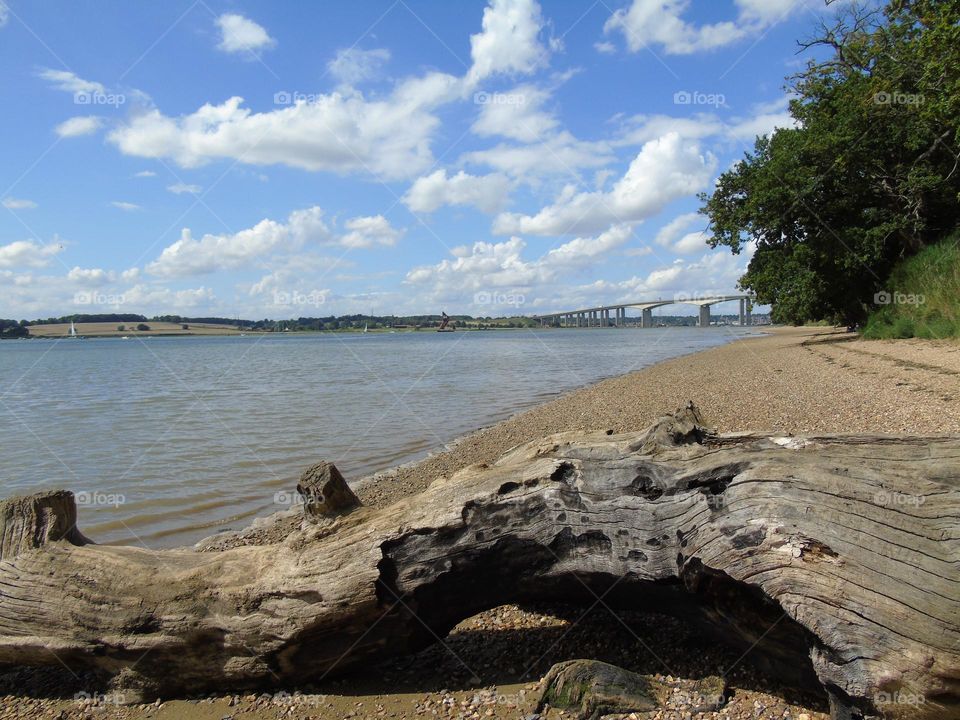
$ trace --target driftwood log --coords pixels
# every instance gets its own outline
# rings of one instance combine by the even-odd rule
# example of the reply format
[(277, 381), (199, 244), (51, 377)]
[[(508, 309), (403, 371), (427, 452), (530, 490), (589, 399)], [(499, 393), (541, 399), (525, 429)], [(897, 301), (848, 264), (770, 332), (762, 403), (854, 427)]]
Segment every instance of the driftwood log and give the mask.
[[(0, 504), (0, 663), (22, 665), (64, 664), (101, 670), (128, 699), (305, 682), (433, 643), (466, 617), (499, 604), (544, 599), (676, 612), (742, 648), (787, 684), (824, 688), (836, 717), (959, 718), (960, 703), (960, 439), (845, 436), (786, 438), (768, 434), (713, 435), (690, 407), (638, 434), (561, 434), (511, 451), (493, 466), (472, 466), (385, 510), (348, 506), (322, 523), (306, 522), (279, 544), (201, 553), (189, 548), (162, 551), (91, 544), (76, 528), (72, 494), (61, 491)], [(323, 483), (339, 474), (324, 470)]]

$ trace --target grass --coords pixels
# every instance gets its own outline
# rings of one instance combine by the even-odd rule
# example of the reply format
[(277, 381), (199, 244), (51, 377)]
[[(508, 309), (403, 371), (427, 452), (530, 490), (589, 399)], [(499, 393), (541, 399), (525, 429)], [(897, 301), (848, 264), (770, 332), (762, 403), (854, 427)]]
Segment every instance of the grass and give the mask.
[(863, 336), (870, 339), (889, 339), (912, 338), (939, 339), (960, 337), (960, 233), (942, 242), (930, 247), (900, 264), (890, 276), (888, 298), (891, 302), (882, 306), (871, 315), (864, 330)]

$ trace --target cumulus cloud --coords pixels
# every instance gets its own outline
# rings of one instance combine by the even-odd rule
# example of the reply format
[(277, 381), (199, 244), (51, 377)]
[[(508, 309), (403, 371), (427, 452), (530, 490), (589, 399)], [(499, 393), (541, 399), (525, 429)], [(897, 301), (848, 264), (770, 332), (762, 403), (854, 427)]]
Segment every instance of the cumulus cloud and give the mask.
[(757, 33), (782, 20), (796, 8), (802, 5), (805, 0), (734, 0), (739, 12), (735, 19), (697, 26), (682, 18), (690, 6), (690, 0), (634, 0), (629, 7), (615, 11), (604, 26), (605, 33), (622, 32), (629, 50), (634, 53), (651, 46), (656, 46), (668, 54), (683, 55), (724, 47)]
[(33, 241), (15, 241), (6, 245), (0, 245), (0, 268), (8, 268), (41, 267), (47, 265), (52, 257), (59, 253), (64, 247), (58, 243), (53, 243), (44, 245)]
[(402, 233), (390, 225), (386, 218), (381, 215), (376, 216), (356, 217), (346, 221), (344, 225), (349, 232), (340, 237), (339, 241), (344, 247), (353, 248), (369, 248), (377, 245), (390, 246), (394, 245)]
[(206, 234), (195, 240), (190, 229), (183, 229), (178, 240), (165, 248), (157, 259), (147, 265), (147, 272), (160, 277), (178, 277), (208, 273), (220, 270), (241, 268), (252, 260), (281, 249), (293, 250), (308, 242), (326, 242), (329, 238), (329, 230), (324, 221), (322, 209), (316, 207), (292, 212), (286, 223), (265, 219), (250, 228), (231, 234)]
[(429, 140), (440, 121), (429, 111), (458, 94), (458, 80), (449, 74), (433, 73), (400, 83), (386, 100), (367, 101), (360, 93), (334, 93), (271, 111), (256, 113), (242, 106), (243, 98), (233, 97), (219, 105), (206, 105), (186, 116), (170, 117), (155, 109), (141, 114), (110, 133), (107, 139), (127, 155), (154, 158), (169, 158), (183, 167), (196, 167), (216, 159), (231, 158), (244, 163), (256, 165), (281, 164), (308, 170), (344, 173), (371, 172), (389, 179), (410, 178), (433, 163)]
[(350, 86), (356, 85), (377, 76), (383, 64), (390, 60), (391, 54), (389, 50), (385, 48), (366, 50), (355, 48), (346, 48), (338, 51), (334, 59), (327, 63), (328, 72), (341, 83)]
[(485, 212), (494, 212), (504, 205), (510, 184), (506, 176), (495, 173), (482, 176), (471, 175), (461, 171), (449, 177), (446, 170), (437, 170), (429, 175), (418, 178), (404, 196), (403, 201), (413, 212), (430, 213), (445, 205), (473, 206)]
[(535, 215), (503, 213), (494, 222), (494, 232), (498, 234), (526, 233), (540, 235), (561, 235), (575, 233), (593, 233), (615, 224), (641, 221), (659, 212), (673, 200), (696, 193), (706, 187), (716, 167), (716, 158), (709, 153), (704, 154), (696, 143), (685, 141), (676, 133), (669, 134), (644, 144), (624, 175), (609, 191), (577, 192), (573, 186), (568, 186), (554, 204), (546, 207)]
[(490, 76), (503, 73), (518, 74), (528, 74), (545, 65), (549, 57), (549, 50), (540, 43), (539, 36), (542, 25), (541, 8), (535, 0), (493, 0), (484, 11), (481, 32), (470, 36), (471, 54), (473, 62), (466, 79), (471, 86)]
[(543, 104), (551, 97), (549, 91), (527, 84), (502, 93), (477, 93), (475, 97), (481, 105), (481, 112), (471, 128), (474, 133), (480, 136), (500, 136), (524, 142), (532, 142), (543, 138), (559, 124), (554, 114), (541, 110)]
[(513, 145), (502, 143), (490, 148), (466, 153), (460, 158), (462, 162), (486, 166), (508, 175), (512, 178), (527, 180), (554, 175), (569, 175), (583, 169), (605, 167), (615, 160), (611, 146), (605, 142), (581, 141), (565, 130), (553, 134), (539, 142), (522, 145)]
[(7, 5), (1, 0), (0, 1), (0, 29), (7, 24), (9, 19), (9, 9)]
[(564, 273), (580, 269), (627, 242), (632, 235), (632, 226), (626, 224), (613, 227), (595, 237), (578, 237), (529, 261), (522, 256), (527, 244), (517, 236), (501, 242), (476, 242), (472, 246), (453, 249), (453, 258), (446, 258), (437, 264), (414, 268), (406, 276), (406, 283), (426, 289), (433, 298), (469, 300), (469, 296), (479, 291), (487, 292), (505, 290), (523, 293), (557, 281)]
[(91, 134), (97, 131), (103, 123), (103, 118), (95, 116), (80, 116), (71, 118), (60, 124), (55, 128), (55, 132), (62, 138), (66, 138), (82, 136)]
[(113, 272), (100, 268), (83, 268), (76, 266), (68, 271), (67, 275), (67, 279), (72, 282), (89, 287), (98, 287), (109, 282), (113, 282), (116, 278)]
[[(656, 243), (682, 255), (703, 252), (706, 248), (708, 234), (704, 228), (708, 222), (701, 213), (694, 212), (680, 215), (669, 222), (660, 229), (655, 238)], [(694, 226), (698, 226), (702, 229), (690, 231)]]
[(24, 209), (32, 209), (37, 207), (37, 203), (31, 200), (25, 199), (20, 199), (11, 197), (7, 197), (2, 200), (3, 207), (11, 210)]
[(217, 47), (224, 52), (233, 53), (248, 53), (266, 49), (274, 46), (276, 42), (261, 25), (239, 14), (226, 13), (219, 16), (215, 21), (220, 33), (220, 41)]

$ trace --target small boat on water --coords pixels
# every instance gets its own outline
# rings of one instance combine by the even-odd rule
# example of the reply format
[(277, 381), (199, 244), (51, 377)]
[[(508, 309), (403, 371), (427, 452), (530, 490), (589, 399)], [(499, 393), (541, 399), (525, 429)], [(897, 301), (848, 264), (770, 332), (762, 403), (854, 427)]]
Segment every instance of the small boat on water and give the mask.
[(83, 339), (83, 337), (77, 334), (77, 333), (74, 321), (71, 321), (68, 336), (71, 339)]

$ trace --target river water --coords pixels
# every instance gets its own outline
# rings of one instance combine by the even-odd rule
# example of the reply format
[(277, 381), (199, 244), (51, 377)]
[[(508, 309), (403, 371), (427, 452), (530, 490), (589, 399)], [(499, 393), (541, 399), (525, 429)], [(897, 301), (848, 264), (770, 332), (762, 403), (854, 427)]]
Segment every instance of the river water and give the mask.
[(757, 330), (730, 327), (463, 332), (261, 335), (222, 337), (0, 341), (0, 478), (2, 497), (63, 487), (78, 493), (79, 527), (95, 541), (163, 547), (192, 543), (225, 528), (241, 528), (255, 517), (275, 512), (287, 501), (303, 468), (321, 459), (332, 460), (350, 481), (427, 455), (460, 436), (577, 387), (732, 340)]

